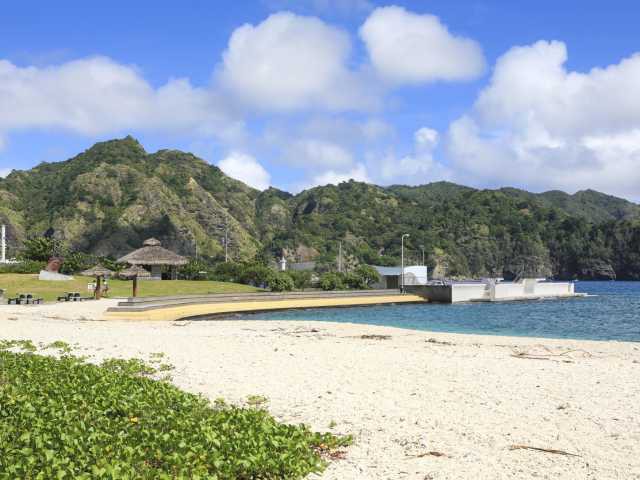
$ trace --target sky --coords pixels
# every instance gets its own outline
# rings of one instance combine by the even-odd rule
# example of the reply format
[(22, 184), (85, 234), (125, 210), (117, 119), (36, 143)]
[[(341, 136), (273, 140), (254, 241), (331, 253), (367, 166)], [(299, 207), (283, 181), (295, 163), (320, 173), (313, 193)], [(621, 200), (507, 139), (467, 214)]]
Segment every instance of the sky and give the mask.
[(572, 193), (587, 187), (640, 202), (640, 5), (633, 1), (453, 1), (437, 0), (382, 2), (376, 0), (128, 1), (93, 2), (64, 0), (53, 2), (23, 0), (4, 5), (0, 16), (0, 176), (44, 162), (64, 161), (100, 141), (132, 135), (150, 152), (170, 147), (191, 152), (260, 190), (272, 186), (293, 192), (314, 186), (354, 179), (379, 184), (421, 184), (443, 180), (484, 188), (512, 186), (538, 192), (557, 188)]

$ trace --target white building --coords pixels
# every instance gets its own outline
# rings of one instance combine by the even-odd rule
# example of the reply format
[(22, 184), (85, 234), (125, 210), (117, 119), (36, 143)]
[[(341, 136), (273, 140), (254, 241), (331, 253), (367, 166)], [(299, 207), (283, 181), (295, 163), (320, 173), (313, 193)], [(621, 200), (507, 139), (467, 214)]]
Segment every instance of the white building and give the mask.
[[(372, 285), (372, 288), (379, 289), (399, 289), (400, 287), (401, 267), (392, 267), (374, 266), (380, 277), (380, 281)], [(404, 271), (404, 286), (421, 285), (426, 285), (428, 281), (428, 271), (426, 266), (405, 266)]]

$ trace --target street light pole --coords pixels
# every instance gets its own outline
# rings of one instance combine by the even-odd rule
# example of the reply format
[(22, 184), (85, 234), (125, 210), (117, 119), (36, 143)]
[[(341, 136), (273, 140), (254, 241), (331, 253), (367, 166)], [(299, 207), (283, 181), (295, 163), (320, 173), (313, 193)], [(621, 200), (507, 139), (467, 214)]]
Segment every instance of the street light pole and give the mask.
[(192, 233), (194, 232), (190, 232), (192, 236), (194, 241), (195, 255), (195, 260), (198, 261), (198, 247), (197, 240), (195, 234)]
[(400, 291), (401, 289), (401, 293), (404, 293), (405, 288), (404, 279), (404, 241), (405, 237), (409, 237), (411, 235), (407, 234), (403, 234), (401, 238), (401, 286)]

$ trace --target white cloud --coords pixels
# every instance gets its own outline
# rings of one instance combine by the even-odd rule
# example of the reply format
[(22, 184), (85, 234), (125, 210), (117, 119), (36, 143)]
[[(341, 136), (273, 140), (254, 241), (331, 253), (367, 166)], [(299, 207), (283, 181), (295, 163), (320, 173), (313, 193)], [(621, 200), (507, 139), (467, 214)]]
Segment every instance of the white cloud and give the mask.
[(159, 88), (152, 87), (135, 68), (117, 63), (107, 57), (91, 57), (44, 68), (30, 67), (19, 67), (6, 60), (0, 60), (0, 133), (29, 128), (62, 129), (89, 136), (135, 129), (182, 133), (186, 132), (209, 135), (235, 135), (242, 130), (242, 123), (231, 118), (229, 110), (218, 95), (207, 89), (193, 87), (187, 79), (172, 79)]
[(285, 152), (284, 159), (288, 164), (306, 168), (328, 167), (329, 168), (344, 168), (353, 165), (353, 158), (350, 152), (339, 145), (331, 142), (314, 139), (301, 139), (293, 142), (285, 148)]
[(351, 180), (366, 182), (371, 182), (364, 164), (358, 163), (354, 168), (348, 171), (342, 171), (330, 170), (313, 177), (307, 188), (330, 184), (338, 185), (337, 184)]
[(485, 62), (481, 47), (473, 40), (451, 34), (436, 16), (415, 14), (397, 5), (375, 9), (360, 29), (360, 36), (365, 43), (372, 63), (382, 77), (394, 83), (417, 84), (441, 80), (467, 80), (477, 77), (484, 71)]
[(434, 159), (434, 152), (439, 142), (439, 135), (436, 130), (426, 127), (422, 127), (414, 133), (414, 147), (412, 153), (398, 158), (393, 151), (389, 151), (381, 157), (374, 155), (369, 155), (369, 165), (375, 165), (375, 171), (379, 173), (379, 180), (383, 183), (401, 183), (413, 185), (421, 184), (450, 177), (450, 172), (441, 164)]
[(315, 107), (331, 110), (356, 109), (371, 107), (373, 101), (368, 92), (369, 88), (347, 66), (351, 51), (351, 43), (348, 35), (345, 31), (329, 25), (317, 18), (301, 16), (288, 12), (282, 12), (272, 15), (258, 25), (245, 24), (234, 31), (223, 55), (223, 64), (219, 74), (219, 81), (244, 104), (266, 110), (285, 111)]
[(427, 127), (423, 127), (415, 132), (414, 137), (416, 145), (416, 149), (420, 151), (427, 151), (431, 152), (437, 145), (439, 140), (439, 135), (437, 131), (433, 129)]
[(239, 152), (231, 152), (229, 155), (218, 163), (218, 167), (227, 175), (243, 182), (250, 186), (260, 190), (264, 190), (268, 188), (271, 182), (270, 175), (258, 161), (250, 155)]
[(452, 123), (448, 135), (448, 154), (461, 180), (487, 184), (512, 184), (541, 190), (555, 188), (573, 191), (586, 188), (593, 188), (635, 199), (640, 198), (640, 53), (605, 68), (595, 68), (586, 73), (568, 71), (564, 65), (567, 59), (566, 47), (563, 43), (541, 41), (529, 46), (512, 48), (498, 60), (490, 84), (480, 94), (473, 111)]

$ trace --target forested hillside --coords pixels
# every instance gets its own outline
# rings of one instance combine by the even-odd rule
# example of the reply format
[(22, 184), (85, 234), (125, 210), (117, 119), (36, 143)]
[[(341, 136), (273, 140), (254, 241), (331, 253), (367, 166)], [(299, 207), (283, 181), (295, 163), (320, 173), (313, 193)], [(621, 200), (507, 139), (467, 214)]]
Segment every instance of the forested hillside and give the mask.
[(333, 265), (341, 241), (348, 265), (363, 263), (391, 265), (398, 264), (401, 234), (408, 233), (407, 254), (411, 263), (422, 261), (422, 251), (437, 276), (471, 277), (525, 273), (571, 278), (603, 278), (640, 279), (640, 206), (628, 201), (589, 190), (570, 195), (556, 191), (537, 194), (515, 189), (479, 190), (444, 182), (415, 187), (401, 186), (382, 187), (353, 181), (334, 186), (317, 187), (294, 195), (273, 188), (260, 192), (228, 177), (217, 168), (190, 154), (166, 149), (149, 155), (135, 139), (129, 138), (100, 143), (66, 162), (42, 164), (29, 171), (14, 172), (0, 182), (0, 221), (8, 224), (10, 240), (15, 246), (28, 237), (49, 234), (63, 240), (73, 249), (115, 257), (139, 246), (144, 238), (155, 236), (180, 253), (193, 256), (197, 245), (199, 255), (214, 259), (222, 257), (224, 233), (227, 229), (232, 258), (271, 260), (284, 254), (292, 261), (314, 260), (320, 265)]

